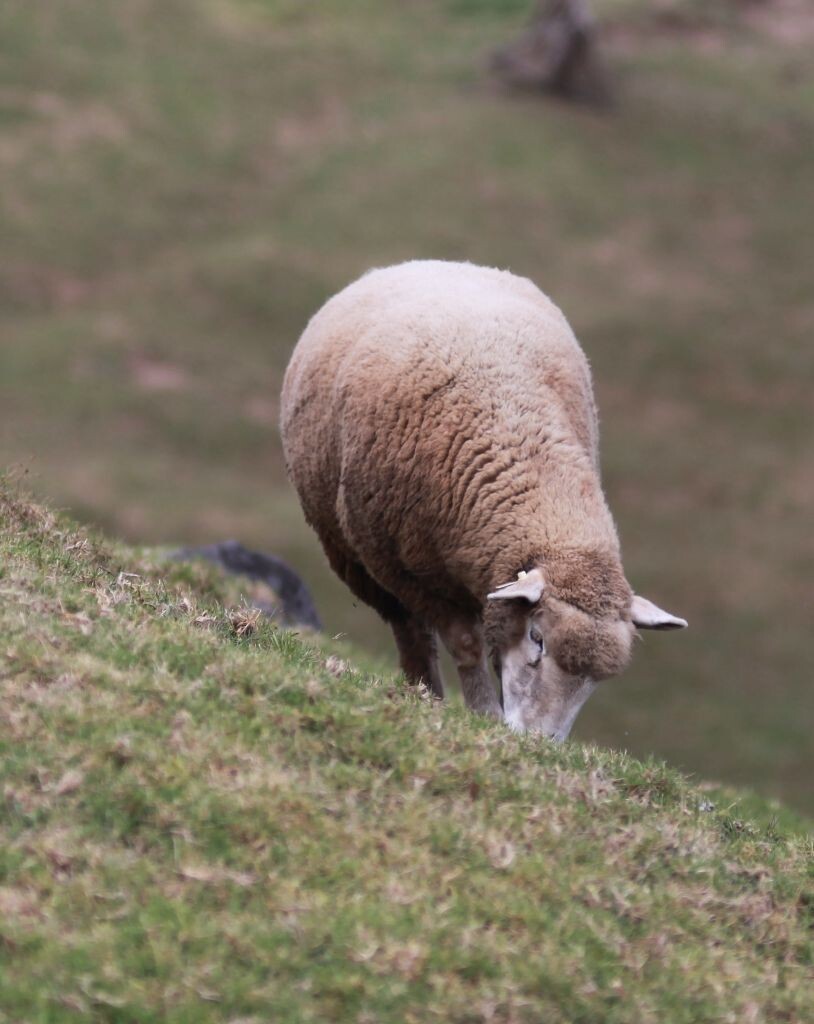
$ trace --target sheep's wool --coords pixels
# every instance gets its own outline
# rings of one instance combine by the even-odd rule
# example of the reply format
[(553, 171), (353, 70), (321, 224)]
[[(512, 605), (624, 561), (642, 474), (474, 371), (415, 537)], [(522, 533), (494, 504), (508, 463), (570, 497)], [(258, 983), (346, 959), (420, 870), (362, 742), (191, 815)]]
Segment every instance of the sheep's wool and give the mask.
[[(482, 618), (489, 638), (507, 612), (484, 599), (487, 593), (535, 565), (543, 565), (548, 594), (589, 615), (624, 617), (632, 596), (621, 568), (617, 532), (601, 491), (597, 457), (598, 428), (588, 363), (563, 314), (532, 282), (510, 273), (463, 263), (416, 261), (370, 272), (328, 301), (309, 323), (296, 348), (286, 374), (282, 398), (282, 434), (288, 470), (308, 520), (318, 534), (333, 568), (355, 593), (393, 623), (411, 615), (431, 623), (446, 622), (459, 613)], [(579, 666), (591, 668), (591, 651), (579, 651)], [(602, 664), (603, 676), (623, 666)]]

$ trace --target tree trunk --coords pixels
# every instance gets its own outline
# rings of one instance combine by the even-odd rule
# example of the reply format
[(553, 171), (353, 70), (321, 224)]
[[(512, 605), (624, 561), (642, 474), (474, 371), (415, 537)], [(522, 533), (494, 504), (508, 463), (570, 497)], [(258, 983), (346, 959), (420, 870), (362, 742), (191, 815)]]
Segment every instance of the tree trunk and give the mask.
[(528, 28), (517, 40), (496, 53), (493, 59), (493, 69), (504, 81), (513, 86), (549, 92), (562, 98), (598, 106), (608, 106), (612, 97), (607, 75), (599, 53), (597, 29), (587, 0), (538, 0), (536, 11)]

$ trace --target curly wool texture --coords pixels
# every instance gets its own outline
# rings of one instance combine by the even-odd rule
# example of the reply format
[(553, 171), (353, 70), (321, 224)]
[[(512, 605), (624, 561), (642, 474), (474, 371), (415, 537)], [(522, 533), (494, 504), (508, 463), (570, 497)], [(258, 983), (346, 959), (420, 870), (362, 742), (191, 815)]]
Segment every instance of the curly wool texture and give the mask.
[(303, 332), (286, 373), (282, 397), (282, 434), (288, 470), (309, 521), (320, 537), (333, 568), (359, 596), (392, 622), (411, 614), (433, 624), (448, 622), (461, 612), (483, 616), (488, 636), (500, 630), (507, 611), (484, 601), (487, 593), (533, 565), (543, 565), (548, 597), (563, 600), (591, 617), (624, 617), (632, 595), (621, 567), (617, 534), (599, 483), (597, 419), (587, 361), (562, 313), (532, 282), (507, 272), (460, 263), (416, 261), (366, 274), (326, 303)]

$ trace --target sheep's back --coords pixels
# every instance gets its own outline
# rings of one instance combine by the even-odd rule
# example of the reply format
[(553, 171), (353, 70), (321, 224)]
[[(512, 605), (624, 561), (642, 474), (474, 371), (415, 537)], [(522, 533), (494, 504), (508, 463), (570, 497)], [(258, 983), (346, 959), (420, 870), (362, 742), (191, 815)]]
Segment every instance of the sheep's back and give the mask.
[[(546, 514), (540, 506), (540, 477), (551, 458), (596, 466), (596, 422), (587, 362), (560, 310), (530, 282), (505, 272), (463, 264), (416, 262), (369, 273), (330, 300), (312, 319), (297, 346), (286, 375), (282, 404), (282, 433), (289, 471), (309, 520), (322, 535), (341, 536), (385, 587), (396, 589), (406, 573), (419, 580), (446, 567), (451, 577), (477, 575), (487, 535), (499, 536), (508, 558), (519, 525)], [(384, 579), (391, 570), (399, 579)]]

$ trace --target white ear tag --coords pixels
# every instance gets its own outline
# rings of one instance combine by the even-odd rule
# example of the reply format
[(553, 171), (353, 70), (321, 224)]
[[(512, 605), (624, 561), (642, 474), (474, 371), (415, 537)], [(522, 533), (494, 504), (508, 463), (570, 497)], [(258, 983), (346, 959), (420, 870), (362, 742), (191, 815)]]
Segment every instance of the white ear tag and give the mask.
[(488, 600), (501, 600), (524, 599), (533, 604), (537, 603), (541, 597), (545, 586), (542, 572), (538, 567), (528, 572), (519, 572), (516, 580), (503, 584), (487, 595)]

